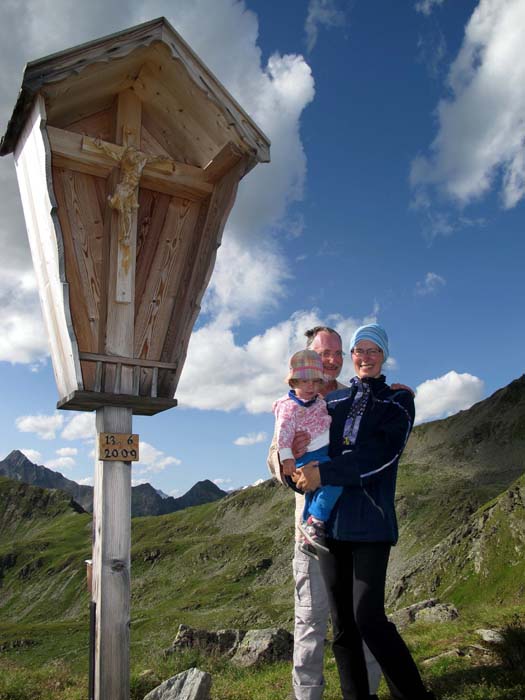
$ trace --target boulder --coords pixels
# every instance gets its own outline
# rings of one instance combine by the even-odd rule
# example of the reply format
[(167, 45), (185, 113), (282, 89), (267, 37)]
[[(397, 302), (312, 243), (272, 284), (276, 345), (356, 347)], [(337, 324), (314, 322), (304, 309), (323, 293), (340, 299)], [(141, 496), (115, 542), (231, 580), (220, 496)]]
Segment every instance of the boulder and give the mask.
[(211, 675), (196, 668), (192, 668), (166, 680), (145, 696), (143, 700), (209, 700), (212, 680)]
[(459, 614), (456, 607), (450, 604), (444, 604), (438, 603), (435, 605), (430, 607), (424, 608), (417, 612), (415, 617), (416, 621), (435, 622), (444, 622), (451, 621), (459, 617)]
[(396, 611), (389, 616), (390, 620), (399, 627), (403, 628), (417, 621), (436, 622), (444, 622), (456, 619), (459, 615), (458, 611), (453, 605), (440, 603), (437, 599), (428, 599), (409, 606)]
[(256, 665), (264, 662), (281, 661), (291, 661), (293, 654), (293, 635), (281, 628), (267, 628), (269, 629), (251, 630), (247, 632), (232, 658), (232, 663), (238, 666), (245, 667)]
[(493, 629), (477, 629), (475, 631), (477, 635), (481, 637), (483, 641), (490, 643), (497, 644), (503, 642), (503, 636), (499, 630)]
[(466, 655), (461, 649), (455, 648), (454, 649), (444, 652), (436, 656), (423, 660), (422, 664), (425, 666), (430, 666), (443, 659), (450, 658), (461, 657)]
[(244, 630), (231, 629), (227, 630), (212, 631), (196, 629), (182, 624), (179, 627), (177, 635), (171, 646), (164, 651), (165, 655), (170, 655), (178, 651), (185, 649), (196, 649), (201, 651), (206, 654), (225, 655), (233, 655), (238, 646), (246, 634)]

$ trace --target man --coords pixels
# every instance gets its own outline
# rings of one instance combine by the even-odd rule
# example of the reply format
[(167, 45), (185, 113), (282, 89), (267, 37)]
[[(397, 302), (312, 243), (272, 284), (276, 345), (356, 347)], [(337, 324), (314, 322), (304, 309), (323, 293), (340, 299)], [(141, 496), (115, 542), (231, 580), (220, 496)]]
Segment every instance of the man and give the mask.
[[(324, 648), (329, 612), (328, 600), (318, 561), (304, 553), (298, 546), (298, 541), (301, 535), (297, 525), (301, 520), (304, 507), (304, 496), (296, 494), (296, 541), (293, 563), (293, 571), (295, 586), (295, 618), (294, 633), (293, 686), (295, 700), (321, 700), (324, 688), (323, 671)], [(343, 365), (342, 337), (333, 329), (325, 326), (317, 326), (305, 332), (307, 340), (306, 347), (318, 353), (322, 358), (324, 374), (330, 379), (323, 384), (322, 396), (345, 386), (337, 380)], [(365, 655), (369, 677), (370, 692), (376, 694), (380, 678), (379, 666), (366, 647)], [(282, 477), (278, 454), (274, 438), (268, 458), (268, 467), (275, 478), (282, 482)], [(303, 436), (303, 447), (309, 442), (308, 436)]]

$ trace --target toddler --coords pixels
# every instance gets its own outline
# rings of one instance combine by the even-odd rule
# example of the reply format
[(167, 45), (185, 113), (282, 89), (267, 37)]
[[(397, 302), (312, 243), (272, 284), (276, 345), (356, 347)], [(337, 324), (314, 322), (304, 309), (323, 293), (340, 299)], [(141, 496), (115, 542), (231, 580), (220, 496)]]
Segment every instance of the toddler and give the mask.
[[(321, 462), (328, 460), (329, 429), (331, 421), (325, 402), (318, 392), (325, 379), (321, 357), (315, 351), (303, 350), (296, 353), (291, 357), (287, 382), (290, 387), (288, 394), (275, 401), (273, 407), (276, 423), (276, 439), (279, 456), (286, 481), (292, 486), (291, 475), (301, 466), (313, 460)], [(299, 527), (306, 540), (301, 547), (304, 552), (315, 556), (315, 548), (327, 551), (325, 540), (325, 525), (342, 491), (342, 487), (330, 486), (322, 486), (314, 492), (305, 493), (304, 521)], [(293, 456), (292, 445), (295, 434), (298, 430), (308, 431), (311, 439), (306, 453), (296, 461)]]

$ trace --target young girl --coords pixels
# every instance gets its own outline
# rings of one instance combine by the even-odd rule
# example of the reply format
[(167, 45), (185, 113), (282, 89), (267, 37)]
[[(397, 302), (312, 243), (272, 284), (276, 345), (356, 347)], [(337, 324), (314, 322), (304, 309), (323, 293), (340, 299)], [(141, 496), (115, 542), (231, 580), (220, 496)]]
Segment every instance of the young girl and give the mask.
[[(276, 438), (279, 456), (284, 474), (289, 484), (294, 485), (291, 477), (297, 467), (314, 460), (321, 462), (328, 460), (329, 430), (331, 419), (328, 414), (325, 401), (318, 394), (321, 385), (325, 380), (323, 370), (322, 359), (315, 351), (303, 350), (296, 353), (291, 357), (287, 381), (291, 390), (273, 404), (273, 410), (276, 421)], [(342, 490), (339, 486), (322, 486), (314, 492), (307, 493), (305, 499), (304, 522), (299, 526), (307, 542), (320, 549), (325, 550), (325, 525)], [(311, 437), (307, 452), (296, 462), (291, 449), (296, 430), (307, 430)], [(312, 555), (312, 550), (306, 546), (302, 550)]]

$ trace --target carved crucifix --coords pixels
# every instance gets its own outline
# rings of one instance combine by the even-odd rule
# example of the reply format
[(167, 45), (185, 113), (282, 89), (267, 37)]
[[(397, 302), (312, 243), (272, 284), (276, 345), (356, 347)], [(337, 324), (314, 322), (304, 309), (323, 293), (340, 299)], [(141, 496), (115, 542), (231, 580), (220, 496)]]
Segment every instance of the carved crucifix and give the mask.
[(109, 205), (119, 213), (118, 234), (118, 264), (116, 295), (116, 302), (121, 303), (132, 303), (131, 255), (136, 242), (136, 212), (139, 206), (138, 201), (139, 182), (146, 164), (163, 164), (165, 172), (173, 172), (175, 168), (174, 161), (167, 157), (150, 155), (142, 152), (132, 144), (121, 147), (95, 139), (93, 145), (120, 164), (121, 178), (112, 194), (108, 198)]

